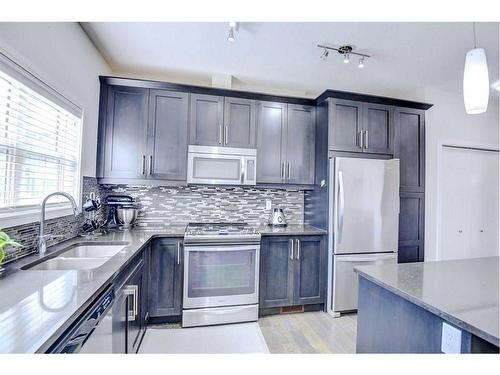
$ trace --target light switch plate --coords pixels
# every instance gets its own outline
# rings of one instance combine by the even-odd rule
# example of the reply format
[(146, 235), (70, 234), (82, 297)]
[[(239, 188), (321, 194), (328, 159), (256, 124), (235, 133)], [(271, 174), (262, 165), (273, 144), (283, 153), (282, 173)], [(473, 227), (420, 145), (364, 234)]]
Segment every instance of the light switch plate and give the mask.
[(457, 354), (461, 352), (461, 341), (462, 331), (459, 329), (447, 323), (443, 322), (442, 327), (441, 352), (449, 354)]
[(266, 210), (271, 210), (272, 205), (272, 201), (270, 200), (266, 200), (265, 203), (266, 206), (265, 207)]

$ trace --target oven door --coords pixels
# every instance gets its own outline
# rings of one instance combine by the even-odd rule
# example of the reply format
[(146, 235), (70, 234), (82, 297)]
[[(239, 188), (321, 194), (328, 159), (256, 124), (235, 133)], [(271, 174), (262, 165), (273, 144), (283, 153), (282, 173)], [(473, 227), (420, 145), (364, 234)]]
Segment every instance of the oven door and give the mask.
[(184, 247), (184, 278), (183, 309), (251, 304), (258, 303), (258, 278), (260, 246), (258, 244), (252, 245), (192, 245)]

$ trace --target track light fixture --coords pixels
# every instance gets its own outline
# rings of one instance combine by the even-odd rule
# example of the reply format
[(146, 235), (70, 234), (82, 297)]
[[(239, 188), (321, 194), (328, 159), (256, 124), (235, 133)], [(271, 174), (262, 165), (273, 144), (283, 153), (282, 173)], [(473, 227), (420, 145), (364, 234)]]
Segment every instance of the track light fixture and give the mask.
[(358, 64), (358, 68), (362, 69), (365, 65), (365, 60), (371, 57), (368, 55), (353, 51), (353, 47), (349, 45), (344, 45), (337, 48), (332, 47), (325, 45), (317, 45), (317, 47), (324, 49), (321, 57), (324, 60), (326, 60), (329, 54), (329, 50), (333, 50), (336, 51), (343, 56), (343, 62), (347, 65), (350, 61), (351, 55), (359, 56), (360, 58)]
[(229, 22), (229, 27), (230, 27), (227, 39), (228, 41), (233, 42), (235, 40), (235, 36), (234, 34), (237, 24), (236, 22)]

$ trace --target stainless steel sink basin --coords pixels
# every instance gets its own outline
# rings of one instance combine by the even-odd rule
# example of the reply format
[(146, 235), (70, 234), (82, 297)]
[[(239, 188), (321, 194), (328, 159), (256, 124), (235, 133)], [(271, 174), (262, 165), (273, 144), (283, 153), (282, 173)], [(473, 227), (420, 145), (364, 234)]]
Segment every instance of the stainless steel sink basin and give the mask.
[(34, 266), (29, 268), (32, 270), (89, 270), (94, 269), (99, 267), (109, 260), (109, 258), (67, 258), (57, 257), (55, 258), (49, 259)]
[(61, 253), (58, 257), (71, 258), (107, 258), (111, 257), (115, 255), (122, 250), (126, 246), (122, 244), (118, 245), (91, 245), (85, 244), (83, 245), (77, 245)]

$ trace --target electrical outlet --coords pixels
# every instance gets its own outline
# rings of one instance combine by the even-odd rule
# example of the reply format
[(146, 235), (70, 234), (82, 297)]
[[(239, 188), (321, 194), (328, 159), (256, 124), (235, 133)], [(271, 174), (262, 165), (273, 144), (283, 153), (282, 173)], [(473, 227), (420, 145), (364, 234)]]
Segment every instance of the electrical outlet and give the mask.
[(461, 352), (461, 341), (462, 331), (447, 323), (443, 322), (442, 327), (441, 352), (449, 354), (457, 354)]
[(267, 210), (271, 210), (272, 205), (272, 201), (270, 200), (266, 200), (265, 203), (265, 209)]

